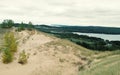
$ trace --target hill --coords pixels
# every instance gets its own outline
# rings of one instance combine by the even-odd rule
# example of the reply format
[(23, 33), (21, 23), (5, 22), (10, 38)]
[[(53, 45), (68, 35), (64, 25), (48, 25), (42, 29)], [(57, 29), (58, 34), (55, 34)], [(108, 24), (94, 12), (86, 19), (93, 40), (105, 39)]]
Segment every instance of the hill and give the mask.
[[(30, 30), (25, 30), (18, 32), (16, 32), (14, 28), (9, 31), (14, 32), (15, 36), (17, 39), (18, 45), (18, 49), (16, 53), (15, 54), (13, 62), (12, 62), (8, 64), (4, 64), (2, 63), (2, 59), (0, 59), (0, 75), (40, 75), (118, 75), (120, 74), (119, 70), (120, 64), (120, 57), (119, 59), (120, 50), (112, 51), (103, 51), (105, 52), (94, 51), (87, 49), (71, 42), (68, 40), (58, 38), (53, 36), (53, 35), (45, 33), (36, 30), (28, 31)], [(19, 55), (24, 49), (25, 53), (29, 55), (27, 64), (21, 65), (23, 64), (18, 63)], [(6, 30), (3, 29), (0, 29), (4, 31), (5, 34)], [(3, 33), (4, 32), (0, 33), (3, 37)], [(0, 57), (2, 54), (3, 53), (0, 53)], [(4, 42), (3, 40), (2, 42)]]
[[(62, 40), (52, 36), (51, 35), (36, 31), (37, 30), (30, 31), (26, 30), (19, 32), (15, 32), (13, 29), (12, 32), (14, 32), (14, 33), (17, 39), (18, 45), (18, 50), (15, 54), (13, 62), (12, 62), (8, 64), (3, 64), (2, 62), (2, 58), (0, 61), (0, 66), (1, 70), (0, 71), (0, 75), (22, 75), (20, 74), (25, 75), (67, 75), (65, 74), (72, 75), (77, 75), (79, 71), (78, 68), (83, 65), (87, 63), (88, 63), (89, 59), (86, 58), (88, 57), (84, 57), (88, 60), (83, 60), (81, 57), (83, 56), (80, 51), (82, 49), (88, 50), (86, 49), (78, 46), (66, 40)], [(23, 65), (22, 65), (18, 63), (19, 55), (24, 49), (25, 53), (29, 55), (28, 62), (27, 64)], [(1, 53), (0, 53), (1, 56), (3, 54)]]

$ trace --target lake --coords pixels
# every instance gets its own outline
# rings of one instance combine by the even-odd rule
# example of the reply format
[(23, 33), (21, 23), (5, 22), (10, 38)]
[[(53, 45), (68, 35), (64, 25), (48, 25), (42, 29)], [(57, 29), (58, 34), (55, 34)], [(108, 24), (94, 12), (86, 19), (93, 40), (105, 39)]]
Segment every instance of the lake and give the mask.
[(72, 32), (75, 34), (81, 35), (85, 35), (95, 37), (102, 38), (103, 39), (113, 41), (111, 40), (116, 41), (120, 41), (120, 34), (116, 35), (108, 34), (103, 34), (91, 33), (84, 33), (76, 32)]

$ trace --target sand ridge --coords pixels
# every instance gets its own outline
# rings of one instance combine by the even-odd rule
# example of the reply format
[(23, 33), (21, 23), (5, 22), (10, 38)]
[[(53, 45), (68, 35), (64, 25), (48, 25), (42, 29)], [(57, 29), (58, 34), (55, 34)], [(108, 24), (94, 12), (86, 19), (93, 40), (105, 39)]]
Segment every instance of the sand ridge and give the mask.
[[(16, 35), (18, 39), (18, 50), (16, 54), (15, 53), (15, 58), (13, 62), (9, 64), (2, 64), (4, 63), (0, 62), (0, 75), (78, 75), (78, 71), (79, 65), (83, 64), (84, 62), (79, 57), (75, 55), (74, 50), (71, 46), (65, 44), (63, 45), (59, 44), (59, 42), (62, 42), (59, 39), (55, 38), (54, 39), (42, 33), (40, 33), (37, 31), (30, 31), (24, 30), (26, 31), (16, 32)], [(18, 57), (20, 52), (22, 51), (25, 50), (25, 52), (29, 54), (28, 63), (24, 65), (19, 64), (18, 61)], [(79, 54), (79, 50), (77, 53)], [(53, 44), (54, 43), (56, 44)]]

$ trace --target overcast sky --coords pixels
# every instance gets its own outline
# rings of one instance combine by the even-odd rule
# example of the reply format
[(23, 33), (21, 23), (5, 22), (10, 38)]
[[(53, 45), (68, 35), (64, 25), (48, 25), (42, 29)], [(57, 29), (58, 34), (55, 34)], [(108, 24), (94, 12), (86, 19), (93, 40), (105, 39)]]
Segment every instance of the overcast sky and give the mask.
[(34, 25), (35, 24), (61, 24), (78, 25), (92, 25), (107, 26), (111, 26), (120, 27), (120, 0), (0, 0), (0, 21), (2, 21), (4, 19), (11, 19), (15, 21), (15, 22), (19, 22), (23, 21), (24, 22), (32, 21)]

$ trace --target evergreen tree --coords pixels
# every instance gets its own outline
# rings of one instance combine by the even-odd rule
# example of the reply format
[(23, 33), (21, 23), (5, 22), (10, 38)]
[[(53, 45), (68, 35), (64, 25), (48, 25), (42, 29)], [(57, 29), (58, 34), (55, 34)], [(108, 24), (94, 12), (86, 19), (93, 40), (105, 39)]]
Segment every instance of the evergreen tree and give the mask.
[(7, 19), (3, 21), (1, 25), (2, 28), (10, 28), (14, 25), (14, 21), (9, 19)]
[(28, 30), (32, 30), (34, 27), (31, 21), (30, 23), (29, 21), (28, 26)]

